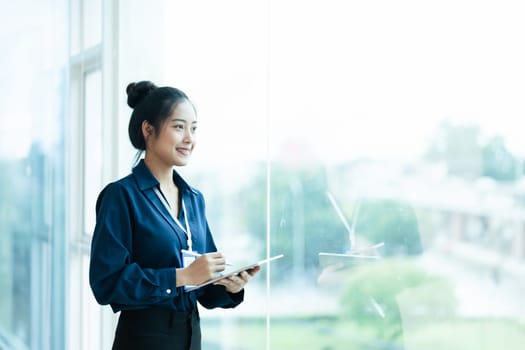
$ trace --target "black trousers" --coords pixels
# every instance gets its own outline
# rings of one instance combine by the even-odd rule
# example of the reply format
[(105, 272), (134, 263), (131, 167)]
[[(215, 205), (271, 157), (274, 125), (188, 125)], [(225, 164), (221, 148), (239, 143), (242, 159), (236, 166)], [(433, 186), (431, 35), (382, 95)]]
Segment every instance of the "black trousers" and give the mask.
[(159, 308), (150, 308), (141, 310), (128, 310), (121, 311), (119, 318), (112, 350), (201, 350), (201, 343), (200, 318), (196, 308), (190, 312), (178, 312), (167, 309)]

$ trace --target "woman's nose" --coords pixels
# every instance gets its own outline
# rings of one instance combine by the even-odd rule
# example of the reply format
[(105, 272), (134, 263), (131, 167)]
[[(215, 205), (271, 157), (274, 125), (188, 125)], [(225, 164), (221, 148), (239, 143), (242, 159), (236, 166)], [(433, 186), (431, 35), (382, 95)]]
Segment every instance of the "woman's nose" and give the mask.
[(191, 130), (187, 129), (189, 130), (186, 130), (184, 137), (184, 141), (188, 143), (191, 143), (193, 140), (194, 136)]

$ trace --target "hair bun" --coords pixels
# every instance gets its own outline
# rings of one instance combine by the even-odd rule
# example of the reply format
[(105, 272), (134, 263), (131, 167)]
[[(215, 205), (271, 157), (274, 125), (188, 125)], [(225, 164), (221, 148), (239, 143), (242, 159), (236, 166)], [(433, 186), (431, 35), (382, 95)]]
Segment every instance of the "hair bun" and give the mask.
[(135, 83), (136, 82), (129, 83), (126, 89), (127, 96), (127, 103), (130, 107), (134, 109), (142, 100), (154, 90), (158, 87), (150, 81), (142, 81)]

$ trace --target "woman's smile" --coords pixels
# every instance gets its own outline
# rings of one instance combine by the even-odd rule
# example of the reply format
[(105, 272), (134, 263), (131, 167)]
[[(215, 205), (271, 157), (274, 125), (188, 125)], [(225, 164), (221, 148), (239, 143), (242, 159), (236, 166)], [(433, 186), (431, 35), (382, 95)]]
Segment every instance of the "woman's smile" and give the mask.
[(181, 147), (176, 147), (176, 151), (182, 155), (185, 156), (190, 156), (191, 154), (191, 148)]

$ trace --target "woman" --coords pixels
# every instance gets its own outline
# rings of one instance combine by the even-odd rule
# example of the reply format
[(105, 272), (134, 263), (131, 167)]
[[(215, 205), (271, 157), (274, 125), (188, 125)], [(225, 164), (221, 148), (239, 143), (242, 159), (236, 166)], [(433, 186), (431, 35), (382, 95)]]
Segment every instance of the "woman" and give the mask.
[(233, 308), (243, 301), (244, 285), (259, 271), (258, 267), (190, 292), (185, 290), (185, 286), (199, 284), (215, 276), (225, 269), (225, 257), (217, 250), (207, 222), (203, 195), (191, 186), (174, 170), (174, 166), (186, 166), (194, 149), (197, 120), (194, 106), (182, 91), (171, 87), (157, 87), (150, 81), (129, 84), (127, 88), (128, 104), (133, 109), (128, 130), (132, 145), (139, 150), (138, 159), (144, 150), (144, 159), (140, 160), (129, 175), (105, 187), (99, 195), (96, 205), (97, 218), (92, 241), (90, 267), (90, 284), (96, 299), (102, 305), (110, 304), (114, 312), (120, 312), (113, 349), (201, 349), (201, 337), (197, 302), (207, 308)]

